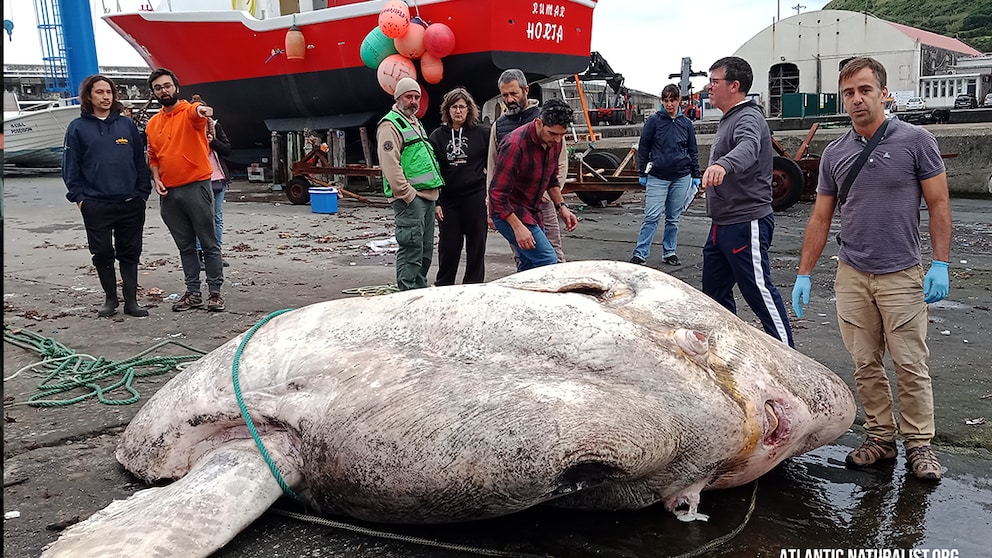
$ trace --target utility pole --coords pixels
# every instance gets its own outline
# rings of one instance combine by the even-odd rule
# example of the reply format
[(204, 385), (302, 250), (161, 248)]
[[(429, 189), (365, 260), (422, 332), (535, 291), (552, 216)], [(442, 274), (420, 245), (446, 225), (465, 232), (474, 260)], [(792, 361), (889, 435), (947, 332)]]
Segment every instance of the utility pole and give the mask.
[(806, 8), (807, 6), (797, 3), (797, 5), (792, 7), (793, 10), (794, 8), (797, 12), (797, 16), (799, 14), (801, 9)]

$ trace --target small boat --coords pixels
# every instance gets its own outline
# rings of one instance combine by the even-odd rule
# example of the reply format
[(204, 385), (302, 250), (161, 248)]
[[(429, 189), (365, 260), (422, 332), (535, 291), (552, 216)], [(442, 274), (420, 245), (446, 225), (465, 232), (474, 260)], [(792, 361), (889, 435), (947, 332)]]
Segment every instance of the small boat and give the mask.
[[(263, 153), (270, 152), (273, 131), (348, 129), (373, 125), (394, 101), (379, 85), (376, 70), (364, 65), (360, 55), (361, 42), (378, 23), (378, 16), (386, 1), (333, 0), (330, 7), (294, 13), (279, 12), (288, 2), (264, 2), (268, 10), (233, 10), (231, 0), (163, 1), (157, 11), (111, 14), (102, 17), (135, 48), (151, 68), (167, 67), (178, 76), (183, 99), (198, 94), (214, 108), (235, 148), (248, 148)], [(416, 0), (409, 2), (410, 12), (428, 23), (442, 22), (452, 29), (455, 39), (454, 51), (443, 59), (444, 75), (437, 85), (423, 85), (430, 103), (426, 123), (439, 122), (438, 107), (443, 93), (457, 86), (465, 86), (481, 104), (498, 93), (497, 78), (507, 68), (521, 68), (532, 82), (584, 70), (589, 65), (593, 10), (597, 0)], [(295, 24), (302, 31), (306, 45), (304, 60), (289, 60), (283, 51), (288, 30)]]
[(32, 168), (57, 168), (61, 166), (65, 131), (70, 122), (80, 116), (80, 108), (67, 99), (33, 103), (17, 103), (15, 99), (12, 107), (5, 95), (3, 130), (4, 136), (4, 165)]

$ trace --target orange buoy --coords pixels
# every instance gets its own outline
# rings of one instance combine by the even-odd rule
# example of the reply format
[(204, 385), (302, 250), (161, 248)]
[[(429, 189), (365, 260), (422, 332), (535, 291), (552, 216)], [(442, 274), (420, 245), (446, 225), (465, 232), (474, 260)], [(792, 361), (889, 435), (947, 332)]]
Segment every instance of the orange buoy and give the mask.
[(386, 4), (381, 11), (378, 18), (378, 24), (384, 35), (387, 37), (395, 39), (404, 36), (407, 32), (410, 21), (409, 9), (406, 3), (398, 0), (394, 0)]
[(304, 35), (301, 30), (297, 25), (293, 24), (287, 32), (285, 39), (285, 50), (287, 59), (299, 61), (304, 60), (306, 47)]
[(424, 40), (425, 29), (422, 25), (414, 23), (409, 26), (405, 35), (401, 37), (394, 39), (394, 44), (398, 53), (403, 55), (411, 59), (417, 59), (421, 57), (425, 51)]
[(404, 77), (409, 77), (415, 80), (417, 75), (415, 66), (411, 60), (399, 54), (394, 54), (386, 57), (380, 64), (377, 70), (377, 74), (378, 82), (385, 92), (391, 95), (394, 93), (397, 82)]
[(420, 60), (420, 65), (421, 73), (425, 81), (430, 84), (437, 84), (443, 79), (443, 64), (441, 60), (425, 51)]

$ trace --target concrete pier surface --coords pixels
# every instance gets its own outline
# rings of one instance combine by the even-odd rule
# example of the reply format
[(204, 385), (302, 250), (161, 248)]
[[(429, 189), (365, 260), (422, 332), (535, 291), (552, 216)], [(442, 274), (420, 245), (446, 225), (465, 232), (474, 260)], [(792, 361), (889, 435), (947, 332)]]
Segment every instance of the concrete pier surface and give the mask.
[[(393, 213), (380, 196), (371, 207), (343, 197), (336, 215), (313, 214), (309, 206), (289, 206), (283, 193), (270, 193), (265, 185), (236, 182), (227, 196), (224, 239), (226, 312), (171, 312), (169, 296), (185, 291), (177, 250), (161, 219), (156, 196), (148, 204), (143, 256), (139, 270), (140, 300), (151, 316), (96, 318), (103, 297), (86, 246), (85, 234), (77, 208), (65, 200), (62, 180), (53, 176), (5, 178), (3, 196), (4, 240), (4, 327), (34, 331), (81, 353), (118, 360), (129, 358), (163, 340), (174, 340), (208, 352), (247, 329), (272, 311), (350, 296), (345, 290), (394, 283), (394, 255), (376, 251), (393, 233)], [(954, 223), (949, 297), (930, 307), (930, 346), (937, 419), (937, 453), (948, 472), (938, 488), (920, 486), (903, 472), (901, 455), (896, 470), (866, 473), (843, 469), (843, 455), (860, 441), (860, 426), (831, 446), (782, 466), (761, 485), (757, 520), (721, 556), (779, 556), (778, 548), (890, 546), (961, 549), (960, 557), (980, 555), (992, 545), (988, 508), (992, 508), (992, 356), (987, 343), (992, 325), (992, 199), (952, 199)], [(4, 522), (4, 556), (34, 556), (66, 526), (143, 487), (112, 458), (117, 437), (136, 411), (172, 374), (140, 378), (134, 385), (141, 399), (133, 405), (108, 406), (91, 399), (72, 405), (39, 409), (25, 404), (42, 379), (19, 370), (38, 359), (32, 352), (4, 343), (4, 512), (20, 514)], [(487, 523), (445, 531), (419, 530), (417, 534), (554, 556), (666, 556), (730, 530), (744, 514), (751, 489), (704, 493), (703, 501), (731, 516), (687, 530), (656, 507), (636, 514), (581, 516), (556, 511), (553, 535), (541, 530), (548, 517), (528, 515), (522, 523)], [(287, 520), (266, 515), (220, 556), (420, 556), (434, 558), (466, 555), (459, 552), (429, 550), (308, 527), (304, 532)], [(643, 197), (630, 191), (607, 208), (584, 207), (573, 195), (566, 196), (580, 218), (578, 230), (564, 235), (565, 253), (570, 260), (630, 260), (643, 214)], [(839, 336), (832, 292), (836, 245), (830, 242), (813, 275), (812, 297), (805, 319), (792, 319), (798, 349), (832, 368), (853, 387), (852, 364)], [(777, 215), (771, 257), (775, 284), (789, 301), (810, 204), (803, 202)], [(682, 217), (678, 254), (684, 264), (674, 268), (661, 262), (660, 235), (648, 263), (699, 288), (702, 250), (709, 222), (698, 199)], [(508, 244), (494, 232), (488, 242), (487, 281), (513, 273)], [(739, 298), (741, 318), (757, 326), (757, 321)], [(927, 215), (924, 209), (922, 231), (928, 264)], [(190, 354), (187, 349), (172, 347), (171, 354)]]

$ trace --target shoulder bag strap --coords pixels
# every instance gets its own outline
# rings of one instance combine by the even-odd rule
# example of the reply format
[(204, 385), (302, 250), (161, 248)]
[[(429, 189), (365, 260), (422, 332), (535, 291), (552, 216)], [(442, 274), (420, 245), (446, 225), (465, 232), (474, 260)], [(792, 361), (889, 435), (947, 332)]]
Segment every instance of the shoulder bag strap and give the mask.
[(846, 201), (848, 193), (855, 179), (872, 152), (881, 140), (887, 127), (889, 120), (885, 119), (881, 125), (873, 135), (848, 173), (840, 189), (838, 196), (838, 207), (843, 205)]

